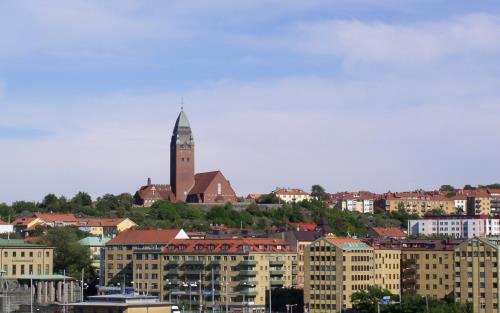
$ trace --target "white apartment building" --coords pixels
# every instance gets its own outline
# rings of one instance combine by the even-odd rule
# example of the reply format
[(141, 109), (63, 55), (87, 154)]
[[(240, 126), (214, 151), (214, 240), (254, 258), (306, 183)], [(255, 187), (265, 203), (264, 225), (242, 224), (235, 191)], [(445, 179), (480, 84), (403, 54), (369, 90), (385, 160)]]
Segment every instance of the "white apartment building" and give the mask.
[(458, 238), (468, 238), (490, 236), (500, 236), (500, 218), (490, 218), (486, 215), (478, 216), (465, 216), (458, 215), (454, 216), (427, 217), (419, 220), (408, 220), (408, 236), (434, 236), (438, 235), (447, 236)]

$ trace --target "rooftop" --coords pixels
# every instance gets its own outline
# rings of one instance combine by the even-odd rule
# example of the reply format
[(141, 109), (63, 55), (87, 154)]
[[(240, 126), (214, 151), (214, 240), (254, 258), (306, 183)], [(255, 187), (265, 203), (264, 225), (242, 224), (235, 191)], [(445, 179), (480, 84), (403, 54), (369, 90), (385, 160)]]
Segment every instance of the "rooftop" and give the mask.
[(74, 306), (109, 307), (137, 307), (164, 306), (168, 306), (172, 304), (165, 302), (161, 302), (158, 297), (154, 296), (139, 295), (125, 294), (116, 294), (112, 295), (88, 296), (89, 301), (85, 302), (73, 303), (67, 305), (70, 306)]
[(133, 230), (128, 230), (121, 233), (114, 238), (107, 242), (106, 245), (129, 245), (152, 244), (160, 244), (164, 245), (168, 243), (172, 240), (176, 238), (180, 233), (184, 233), (183, 229), (151, 230), (139, 230), (131, 229)]

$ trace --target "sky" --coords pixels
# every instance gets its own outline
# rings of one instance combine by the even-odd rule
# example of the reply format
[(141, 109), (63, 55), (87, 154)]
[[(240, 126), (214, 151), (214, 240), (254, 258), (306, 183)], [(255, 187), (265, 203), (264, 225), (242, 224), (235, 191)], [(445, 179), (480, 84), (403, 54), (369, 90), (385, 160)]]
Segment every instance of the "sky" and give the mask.
[(26, 1), (0, 0), (0, 203), (21, 200), (39, 201), (48, 193), (70, 197), (82, 190), (96, 197), (108, 193), (135, 192), (150, 176), (154, 183), (169, 183), (169, 141), (182, 98), (195, 135), (197, 172), (221, 169), (239, 195), (269, 192), (278, 186), (308, 189), (318, 183), (331, 192), (363, 190), (378, 192), (415, 189), (434, 189), (445, 183), (458, 186), (500, 182), (500, 2), (491, 0), (476, 1), (456, 0), (304, 0), (118, 1)]

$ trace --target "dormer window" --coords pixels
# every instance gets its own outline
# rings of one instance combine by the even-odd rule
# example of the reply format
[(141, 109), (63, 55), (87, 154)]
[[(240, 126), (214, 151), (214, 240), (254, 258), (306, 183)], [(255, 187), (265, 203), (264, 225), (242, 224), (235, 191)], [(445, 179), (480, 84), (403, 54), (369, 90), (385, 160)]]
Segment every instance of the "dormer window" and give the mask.
[(229, 245), (227, 244), (223, 244), (221, 247), (221, 248), (223, 251), (227, 251), (229, 249)]
[(211, 244), (209, 245), (208, 246), (208, 250), (211, 251), (215, 250), (215, 245)]
[(195, 247), (196, 250), (199, 251), (203, 250), (204, 246), (200, 244), (197, 244)]
[(186, 245), (182, 244), (180, 245), (179, 246), (179, 250), (184, 251), (186, 249)]

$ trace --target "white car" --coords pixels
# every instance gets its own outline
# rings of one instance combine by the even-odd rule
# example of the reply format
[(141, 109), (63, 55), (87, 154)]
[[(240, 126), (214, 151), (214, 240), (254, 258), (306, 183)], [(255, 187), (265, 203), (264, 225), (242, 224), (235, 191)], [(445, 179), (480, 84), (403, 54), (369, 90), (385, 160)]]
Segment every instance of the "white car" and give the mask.
[(171, 308), (171, 313), (181, 313), (178, 306), (173, 305)]

